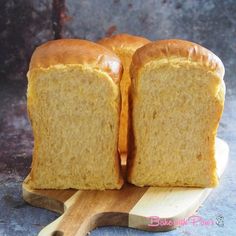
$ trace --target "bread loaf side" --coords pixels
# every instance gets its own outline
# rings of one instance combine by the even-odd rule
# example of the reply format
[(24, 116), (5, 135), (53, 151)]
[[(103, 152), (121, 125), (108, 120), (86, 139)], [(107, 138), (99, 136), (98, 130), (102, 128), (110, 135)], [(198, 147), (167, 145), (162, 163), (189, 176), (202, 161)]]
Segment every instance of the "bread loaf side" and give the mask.
[(127, 153), (128, 118), (128, 91), (131, 83), (129, 74), (129, 70), (133, 54), (137, 49), (150, 42), (148, 39), (138, 36), (127, 34), (118, 34), (98, 41), (98, 43), (110, 49), (116, 53), (120, 58), (122, 62), (124, 69), (124, 73), (123, 73), (120, 85), (122, 100), (122, 106), (120, 118), (119, 139), (119, 149), (121, 153)]

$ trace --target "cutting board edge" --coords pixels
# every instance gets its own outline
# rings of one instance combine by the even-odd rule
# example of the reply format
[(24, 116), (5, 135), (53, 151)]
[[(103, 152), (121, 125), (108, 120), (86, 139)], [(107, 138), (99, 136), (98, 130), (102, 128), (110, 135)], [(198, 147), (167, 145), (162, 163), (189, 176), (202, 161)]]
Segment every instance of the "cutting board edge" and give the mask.
[(29, 187), (26, 182), (27, 178), (28, 180), (28, 175), (22, 185), (22, 196), (24, 200), (25, 201), (29, 204), (35, 207), (39, 207), (40, 208), (45, 209), (61, 214), (63, 214), (65, 210), (65, 203), (56, 199), (52, 198), (50, 198), (46, 195), (41, 194), (37, 193), (37, 190), (31, 189)]

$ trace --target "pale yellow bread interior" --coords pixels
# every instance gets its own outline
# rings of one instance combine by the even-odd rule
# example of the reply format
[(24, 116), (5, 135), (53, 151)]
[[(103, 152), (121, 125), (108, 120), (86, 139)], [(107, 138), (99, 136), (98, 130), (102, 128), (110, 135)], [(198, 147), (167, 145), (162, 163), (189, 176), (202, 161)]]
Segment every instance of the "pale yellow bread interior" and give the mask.
[[(130, 96), (131, 109), (130, 113), (131, 117), (131, 130), (129, 144), (128, 171), (128, 181), (138, 186), (179, 186), (212, 187), (217, 186), (218, 182), (218, 178), (216, 172), (215, 149), (215, 140), (218, 126), (224, 105), (225, 87), (223, 79), (224, 71), (223, 65), (214, 54), (198, 45), (180, 40), (167, 40), (165, 41), (155, 42), (154, 45), (147, 45), (140, 49), (134, 57), (131, 67), (132, 85)], [(189, 51), (188, 55), (185, 50)], [(199, 57), (195, 56), (199, 53)]]
[[(32, 188), (39, 189), (66, 189), (70, 188), (81, 189), (117, 189), (121, 188), (123, 181), (120, 171), (120, 162), (118, 154), (118, 138), (120, 103), (120, 97), (119, 82), (115, 83), (113, 79), (102, 67), (96, 66), (96, 68), (90, 63), (85, 64), (88, 60), (82, 61), (77, 55), (77, 59), (71, 64), (68, 62), (64, 64), (51, 63), (49, 67), (36, 66), (34, 61), (28, 74), (28, 92), (27, 90), (29, 116), (31, 121), (34, 137), (34, 145), (32, 169), (30, 174), (29, 183)], [(75, 48), (86, 50), (85, 46), (81, 46), (82, 42), (63, 42), (64, 49), (68, 51), (72, 43)], [(107, 72), (113, 71), (106, 67)], [(50, 57), (56, 56), (52, 53)], [(64, 52), (60, 51), (59, 55)], [(87, 46), (91, 46), (89, 42)]]
[[(124, 69), (120, 84), (121, 93), (122, 101), (122, 107), (120, 116), (119, 137), (119, 151), (124, 154), (127, 153), (127, 147), (128, 125), (128, 108), (129, 110), (128, 103), (128, 92), (131, 82), (129, 74), (129, 70), (133, 54), (137, 49), (150, 42), (148, 39), (138, 36), (127, 34), (118, 34), (110, 37), (99, 40), (98, 43), (112, 50), (118, 55), (121, 60)], [(123, 161), (126, 162), (126, 160)]]

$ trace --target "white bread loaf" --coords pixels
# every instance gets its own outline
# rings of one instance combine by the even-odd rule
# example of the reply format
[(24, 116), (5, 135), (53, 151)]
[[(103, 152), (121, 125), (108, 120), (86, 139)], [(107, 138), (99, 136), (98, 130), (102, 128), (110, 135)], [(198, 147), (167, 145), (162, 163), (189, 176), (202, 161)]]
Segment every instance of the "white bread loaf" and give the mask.
[(121, 80), (120, 85), (122, 101), (122, 105), (120, 118), (119, 139), (119, 151), (122, 153), (127, 153), (127, 143), (128, 121), (128, 92), (131, 82), (129, 74), (129, 70), (133, 54), (137, 49), (150, 42), (148, 39), (138, 36), (131, 35), (127, 34), (119, 34), (109, 37), (101, 39), (98, 43), (112, 50), (118, 55), (122, 62), (124, 70)]
[(225, 86), (223, 79), (224, 73), (224, 66), (220, 59), (210, 51), (197, 44), (191, 42), (180, 40), (162, 40), (148, 44), (137, 50), (133, 57), (130, 70), (132, 83), (130, 97), (131, 109), (130, 113), (131, 117), (131, 131), (129, 140), (128, 169), (128, 181), (139, 186), (180, 186), (213, 187), (218, 184), (218, 179), (216, 171), (215, 150), (215, 141), (217, 130), (224, 106)]
[(121, 188), (123, 181), (120, 170), (120, 162), (118, 154), (118, 137), (120, 106), (120, 96), (119, 83), (122, 72), (122, 66), (118, 57), (112, 52), (102, 46), (88, 41), (75, 39), (64, 39), (45, 43), (36, 49), (31, 59), (28, 77), (27, 103), (29, 116), (32, 126), (34, 138), (34, 146), (32, 168), (29, 179), (30, 187), (37, 189), (66, 189), (70, 188), (81, 189), (117, 189)]

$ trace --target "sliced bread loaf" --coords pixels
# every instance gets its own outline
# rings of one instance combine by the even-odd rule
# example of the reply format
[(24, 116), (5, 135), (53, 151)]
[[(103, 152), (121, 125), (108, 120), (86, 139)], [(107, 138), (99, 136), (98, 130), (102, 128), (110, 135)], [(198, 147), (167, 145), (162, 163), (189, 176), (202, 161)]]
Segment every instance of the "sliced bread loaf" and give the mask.
[(120, 189), (123, 182), (120, 171), (120, 162), (118, 154), (118, 137), (120, 106), (120, 96), (119, 83), (122, 72), (122, 66), (118, 57), (112, 52), (102, 46), (88, 41), (75, 39), (63, 39), (45, 43), (36, 49), (32, 57), (28, 74), (28, 84), (27, 99), (28, 111), (34, 135), (34, 146), (32, 168), (29, 179), (30, 187), (37, 189), (66, 189), (70, 188), (81, 189)]
[(131, 128), (129, 149), (128, 156), (128, 181), (139, 186), (182, 186), (213, 187), (218, 184), (218, 178), (216, 172), (215, 149), (215, 141), (217, 130), (224, 106), (225, 86), (223, 79), (224, 73), (224, 67), (220, 59), (210, 51), (199, 45), (191, 42), (180, 40), (161, 40), (146, 45), (136, 51), (134, 55), (130, 70), (132, 83), (131, 88), (130, 100), (131, 106)]

